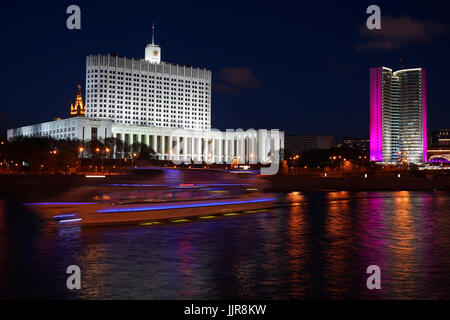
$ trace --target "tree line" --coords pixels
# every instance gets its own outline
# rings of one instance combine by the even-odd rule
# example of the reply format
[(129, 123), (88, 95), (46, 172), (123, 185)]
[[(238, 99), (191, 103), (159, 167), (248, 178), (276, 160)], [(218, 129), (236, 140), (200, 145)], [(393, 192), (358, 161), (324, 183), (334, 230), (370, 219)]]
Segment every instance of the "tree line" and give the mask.
[(59, 169), (76, 166), (80, 159), (102, 160), (111, 159), (126, 159), (147, 160), (149, 161), (158, 159), (154, 150), (145, 144), (136, 142), (132, 144), (125, 143), (119, 139), (113, 137), (99, 140), (82, 141), (77, 139), (56, 139), (49, 137), (28, 137), (20, 136), (7, 141), (3, 141), (0, 147), (0, 161), (3, 166), (27, 166), (31, 168), (41, 168), (43, 167)]

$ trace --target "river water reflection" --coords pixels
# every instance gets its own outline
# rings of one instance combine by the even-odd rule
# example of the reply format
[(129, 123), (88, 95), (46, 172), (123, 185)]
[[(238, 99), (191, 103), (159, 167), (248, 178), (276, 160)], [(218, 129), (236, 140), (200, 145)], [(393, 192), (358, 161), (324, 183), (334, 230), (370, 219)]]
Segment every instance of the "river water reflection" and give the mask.
[[(397, 192), (295, 192), (277, 195), (280, 207), (267, 212), (242, 215), (184, 223), (174, 223), (156, 226), (138, 226), (81, 229), (77, 227), (50, 228), (37, 222), (18, 205), (0, 200), (0, 298), (115, 299), (332, 299), (450, 298), (450, 195), (446, 192)], [(82, 289), (75, 291), (66, 290), (66, 267), (73, 264), (79, 265), (82, 271)], [(366, 267), (377, 264), (381, 269), (381, 290), (368, 290), (366, 286)]]

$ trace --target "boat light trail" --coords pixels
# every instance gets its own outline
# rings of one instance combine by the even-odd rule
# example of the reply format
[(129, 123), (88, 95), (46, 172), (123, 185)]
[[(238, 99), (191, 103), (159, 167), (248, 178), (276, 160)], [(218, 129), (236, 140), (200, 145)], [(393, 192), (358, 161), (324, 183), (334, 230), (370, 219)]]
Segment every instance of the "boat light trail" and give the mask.
[(26, 203), (23, 205), (36, 206), (42, 205), (45, 206), (64, 206), (79, 205), (83, 205), (96, 204), (99, 202), (38, 202), (36, 203)]
[(77, 214), (75, 213), (69, 213), (71, 214), (66, 214), (56, 215), (52, 217), (56, 219), (67, 218), (71, 218), (77, 216)]
[(191, 220), (185, 219), (178, 219), (176, 220), (175, 220), (170, 221), (174, 223), (183, 222), (187, 222)]
[(105, 186), (115, 186), (132, 187), (168, 187), (168, 185), (162, 185), (144, 184), (109, 184)]
[(265, 198), (263, 199), (259, 199), (243, 201), (234, 201), (205, 203), (185, 205), (177, 205), (150, 207), (138, 207), (132, 208), (116, 209), (112, 209), (98, 210), (97, 213), (105, 213), (126, 212), (149, 211), (163, 210), (176, 209), (190, 208), (207, 207), (213, 206), (230, 205), (240, 204), (255, 203), (275, 201), (275, 198)]
[(74, 222), (78, 222), (82, 220), (81, 218), (76, 218), (78, 219), (73, 219), (59, 220), (58, 223), (65, 223)]
[(158, 221), (153, 221), (155, 222), (150, 222), (140, 223), (141, 226), (154, 225), (162, 223)]

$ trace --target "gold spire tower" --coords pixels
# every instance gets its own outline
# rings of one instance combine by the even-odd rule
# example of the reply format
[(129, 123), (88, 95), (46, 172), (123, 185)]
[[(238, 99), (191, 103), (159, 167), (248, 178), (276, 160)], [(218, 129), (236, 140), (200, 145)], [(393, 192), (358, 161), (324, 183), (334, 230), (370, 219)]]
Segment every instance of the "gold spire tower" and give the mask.
[(78, 92), (76, 97), (75, 104), (71, 103), (70, 110), (70, 116), (73, 117), (81, 116), (85, 116), (85, 106), (84, 106), (82, 97), (81, 92), (81, 86), (82, 85), (78, 84)]

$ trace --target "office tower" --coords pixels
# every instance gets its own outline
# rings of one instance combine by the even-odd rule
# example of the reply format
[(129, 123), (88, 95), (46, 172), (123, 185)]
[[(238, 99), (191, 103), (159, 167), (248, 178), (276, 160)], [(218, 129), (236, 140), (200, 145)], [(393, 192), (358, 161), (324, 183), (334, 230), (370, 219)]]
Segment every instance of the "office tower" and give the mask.
[(400, 70), (393, 72), (391, 69), (384, 67), (370, 69), (370, 161), (392, 164), (403, 162), (420, 164), (427, 161), (426, 90), (426, 71), (420, 68)]

